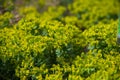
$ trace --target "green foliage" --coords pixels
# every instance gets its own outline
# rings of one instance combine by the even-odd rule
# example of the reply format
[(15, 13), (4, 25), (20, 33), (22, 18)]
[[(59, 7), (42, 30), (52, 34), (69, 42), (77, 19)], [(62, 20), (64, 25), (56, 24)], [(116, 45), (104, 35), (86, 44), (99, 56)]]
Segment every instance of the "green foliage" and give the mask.
[[(10, 0), (14, 5), (19, 8), (9, 10), (3, 13), (0, 13), (0, 79), (5, 80), (63, 80), (120, 80), (120, 58), (119, 60), (120, 54), (120, 45), (116, 43), (117, 39), (117, 31), (118, 21), (117, 17), (118, 5), (114, 0), (94, 0), (96, 1), (88, 0), (59, 0), (61, 2), (58, 4), (53, 6), (47, 6), (47, 0), (36, 0), (36, 3), (32, 0), (27, 0), (23, 1), (23, 4), (19, 5), (15, 5), (16, 2)], [(17, 18), (15, 17), (20, 15), (20, 19), (13, 23), (12, 21)], [(2, 6), (7, 3), (6, 0), (1, 2)], [(41, 8), (45, 9), (41, 13)], [(7, 5), (6, 8), (7, 10)], [(16, 10), (18, 11), (13, 11)]]
[(76, 0), (71, 4), (70, 4), (68, 8), (69, 8), (71, 14), (77, 16), (75, 17), (79, 18), (79, 20), (83, 27), (88, 28), (93, 25), (96, 24), (98, 24), (99, 22), (108, 23), (112, 21), (110, 20), (117, 19), (117, 16), (119, 8), (118, 6), (119, 6), (118, 2), (114, 0), (109, 0), (103, 1), (105, 0), (94, 0), (96, 1), (90, 0)]
[(6, 11), (12, 11), (14, 8), (14, 1), (16, 0), (8, 0), (10, 1), (6, 0), (0, 0), (0, 6), (1, 10), (4, 9), (3, 12)]
[(100, 49), (103, 51), (105, 52), (103, 53), (114, 50), (116, 51), (119, 51), (119, 47), (116, 43), (117, 31), (118, 22), (117, 24), (118, 21), (112, 23), (110, 24), (105, 24), (107, 25), (103, 24), (99, 24), (96, 26), (91, 27), (89, 30), (84, 31), (83, 35), (86, 37), (86, 41), (88, 45), (89, 43), (89, 47), (92, 51), (92, 48), (94, 50), (95, 49), (99, 50)]
[(0, 13), (0, 29), (6, 27), (11, 27), (12, 25), (11, 26), (11, 21), (13, 17), (13, 14), (12, 14), (8, 12), (4, 13), (2, 16)]

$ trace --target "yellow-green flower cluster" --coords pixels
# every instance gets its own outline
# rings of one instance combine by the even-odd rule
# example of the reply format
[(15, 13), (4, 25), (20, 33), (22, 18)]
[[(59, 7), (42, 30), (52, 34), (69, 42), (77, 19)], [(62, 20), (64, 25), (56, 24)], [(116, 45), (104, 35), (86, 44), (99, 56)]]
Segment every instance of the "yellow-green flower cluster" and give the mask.
[(13, 25), (10, 24), (12, 20), (13, 16), (14, 15), (9, 12), (5, 12), (7, 13), (2, 14), (4, 15), (0, 14), (0, 29), (6, 27), (11, 27)]
[(88, 30), (85, 30), (83, 33), (84, 37), (85, 35), (86, 43), (90, 45), (87, 47), (91, 50), (97, 49), (96, 50), (102, 49), (100, 50), (104, 51), (104, 53), (109, 51), (116, 50), (117, 51), (119, 47), (116, 43), (117, 29), (117, 27), (118, 21), (114, 21), (110, 24), (103, 24), (101, 23), (97, 25), (92, 27)]
[(118, 1), (112, 0), (105, 0), (107, 1), (101, 0), (93, 0), (95, 1), (91, 0), (74, 0), (74, 2), (68, 6), (69, 9), (71, 14), (77, 16), (75, 17), (79, 18), (79, 20), (82, 25), (83, 26), (87, 28), (88, 28), (93, 25), (96, 24), (98, 24), (99, 22), (108, 23), (112, 21), (110, 20), (117, 19), (118, 9), (119, 11), (119, 6)]
[[(118, 2), (113, 0), (69, 0), (63, 1), (65, 0), (58, 0), (59, 3), (54, 4), (46, 3), (54, 0), (36, 0), (36, 2), (33, 0), (29, 0), (21, 1), (21, 6), (17, 4), (16, 0), (9, 0), (12, 2), (9, 4), (13, 4), (17, 7), (11, 11), (0, 12), (0, 79), (5, 80), (63, 80), (120, 80), (120, 51), (120, 46), (116, 42), (118, 21), (117, 16), (118, 6)], [(1, 3), (7, 4), (6, 0)], [(13, 23), (14, 19), (17, 19), (17, 21)], [(3, 7), (7, 9), (7, 6), (1, 6)], [(1, 7), (0, 5), (0, 10), (2, 10)]]

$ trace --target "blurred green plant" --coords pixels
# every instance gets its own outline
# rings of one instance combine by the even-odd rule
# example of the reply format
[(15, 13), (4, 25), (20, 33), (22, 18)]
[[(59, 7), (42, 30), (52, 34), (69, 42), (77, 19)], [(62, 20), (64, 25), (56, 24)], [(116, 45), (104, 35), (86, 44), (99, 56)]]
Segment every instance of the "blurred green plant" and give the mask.
[[(88, 0), (60, 0), (60, 3), (53, 3), (49, 5), (46, 0), (29, 0), (19, 1), (22, 2), (18, 4), (19, 0), (10, 0), (11, 4), (9, 4), (15, 7), (13, 8), (5, 5), (9, 3), (9, 1), (5, 0), (4, 1), (0, 0), (0, 7), (2, 7), (5, 12), (0, 13), (0, 79), (7, 80), (46, 80), (103, 80), (101, 79), (108, 80), (120, 80), (120, 58), (119, 60), (120, 54), (120, 46), (116, 42), (118, 22), (118, 3), (113, 0), (94, 0), (96, 1)], [(15, 19), (15, 16), (20, 16), (21, 18), (17, 21), (13, 23), (12, 21)], [(50, 0), (50, 3), (56, 1)]]

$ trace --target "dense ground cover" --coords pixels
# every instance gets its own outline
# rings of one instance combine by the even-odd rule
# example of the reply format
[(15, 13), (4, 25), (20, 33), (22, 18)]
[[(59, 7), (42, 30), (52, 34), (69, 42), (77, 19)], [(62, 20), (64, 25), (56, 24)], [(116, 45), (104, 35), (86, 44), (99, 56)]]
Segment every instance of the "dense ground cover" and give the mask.
[(35, 0), (37, 1), (31, 0), (0, 0), (0, 80), (120, 80), (120, 46), (117, 42), (118, 20), (119, 4), (119, 0), (61, 0)]

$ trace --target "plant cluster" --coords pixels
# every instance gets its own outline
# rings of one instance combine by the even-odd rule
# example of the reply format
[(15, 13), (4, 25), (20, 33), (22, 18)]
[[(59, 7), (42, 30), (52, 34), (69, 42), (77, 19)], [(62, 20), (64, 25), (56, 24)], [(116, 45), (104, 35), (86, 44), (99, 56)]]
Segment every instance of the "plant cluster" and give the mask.
[[(33, 0), (24, 0), (18, 4), (19, 0), (8, 0), (10, 1), (4, 0), (5, 1), (0, 0), (0, 15), (0, 79), (3, 80), (120, 80), (120, 45), (116, 43), (117, 39), (117, 35), (118, 19), (117, 15), (118, 13), (118, 1), (112, 0), (94, 0), (96, 1), (90, 0), (59, 0), (57, 2), (50, 0), (36, 0), (36, 2)], [(6, 4), (11, 4), (7, 7)], [(50, 3), (55, 2), (54, 5)]]

